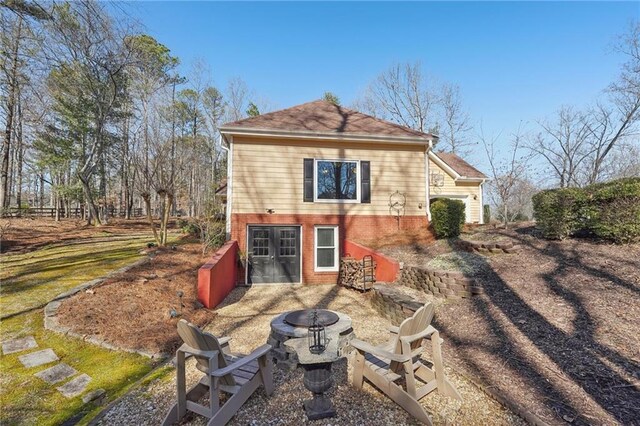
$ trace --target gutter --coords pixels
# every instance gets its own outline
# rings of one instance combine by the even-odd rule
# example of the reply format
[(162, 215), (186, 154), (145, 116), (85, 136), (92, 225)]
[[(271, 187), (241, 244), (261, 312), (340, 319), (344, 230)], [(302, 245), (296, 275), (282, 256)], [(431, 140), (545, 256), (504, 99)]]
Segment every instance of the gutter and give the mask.
[(411, 137), (380, 135), (382, 136), (350, 133), (348, 134), (338, 134), (332, 132), (294, 131), (252, 128), (251, 129), (234, 127), (223, 127), (218, 130), (223, 134), (264, 137), (303, 139), (321, 139), (346, 141), (355, 142), (366, 142), (391, 143), (395, 142), (412, 145), (426, 145), (431, 147), (434, 139), (437, 139), (436, 135), (429, 138)]

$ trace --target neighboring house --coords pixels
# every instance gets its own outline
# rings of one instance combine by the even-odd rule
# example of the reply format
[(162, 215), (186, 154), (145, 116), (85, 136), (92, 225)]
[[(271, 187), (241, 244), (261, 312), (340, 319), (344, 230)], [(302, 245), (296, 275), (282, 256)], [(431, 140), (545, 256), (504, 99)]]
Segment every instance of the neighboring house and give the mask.
[[(383, 237), (399, 231), (429, 226), (429, 200), (434, 197), (447, 196), (466, 200), (471, 221), (481, 222), (481, 185), (485, 177), (459, 158), (432, 154), (431, 149), (437, 137), (388, 122), (321, 100), (226, 124), (220, 128), (224, 145), (228, 152), (227, 197), (227, 232), (249, 259), (245, 278), (248, 283), (336, 283), (343, 240), (363, 240)], [(437, 189), (430, 184), (431, 173), (443, 176), (443, 185)]]

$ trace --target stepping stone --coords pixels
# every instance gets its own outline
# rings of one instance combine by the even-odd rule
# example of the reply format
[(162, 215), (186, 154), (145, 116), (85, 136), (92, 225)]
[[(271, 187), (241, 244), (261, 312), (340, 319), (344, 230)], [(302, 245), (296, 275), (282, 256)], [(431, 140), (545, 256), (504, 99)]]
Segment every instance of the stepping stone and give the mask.
[(88, 384), (91, 380), (91, 377), (86, 374), (82, 374), (62, 386), (55, 388), (59, 391), (67, 398), (72, 398), (81, 394), (86, 388)]
[(90, 392), (83, 396), (82, 399), (83, 403), (87, 403), (93, 401), (98, 401), (102, 399), (105, 395), (106, 393), (104, 389), (97, 389), (95, 390)]
[(42, 371), (35, 373), (35, 376), (40, 378), (48, 383), (53, 384), (64, 380), (78, 373), (76, 370), (65, 363), (61, 363)]
[(19, 356), (20, 362), (27, 368), (35, 367), (38, 366), (60, 360), (51, 348)]
[(26, 336), (28, 337), (14, 339), (6, 341), (2, 343), (2, 351), (4, 355), (10, 354), (38, 347), (38, 346), (33, 336)]

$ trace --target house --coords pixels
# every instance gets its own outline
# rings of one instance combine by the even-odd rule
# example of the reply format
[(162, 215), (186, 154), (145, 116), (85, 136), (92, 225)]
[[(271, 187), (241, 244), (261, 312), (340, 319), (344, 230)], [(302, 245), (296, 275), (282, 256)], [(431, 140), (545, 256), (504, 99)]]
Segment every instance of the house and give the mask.
[(224, 147), (228, 150), (227, 199), (227, 231), (229, 238), (237, 241), (241, 252), (246, 253), (248, 258), (245, 276), (246, 283), (336, 283), (340, 256), (344, 254), (343, 243), (347, 240), (360, 240), (381, 237), (401, 231), (428, 227), (430, 217), (429, 203), (432, 198), (449, 197), (463, 200), (467, 204), (469, 222), (482, 222), (482, 184), (486, 177), (457, 156), (433, 153), (431, 149), (437, 137), (363, 114), (325, 101), (320, 100), (278, 111), (229, 123), (220, 128)]

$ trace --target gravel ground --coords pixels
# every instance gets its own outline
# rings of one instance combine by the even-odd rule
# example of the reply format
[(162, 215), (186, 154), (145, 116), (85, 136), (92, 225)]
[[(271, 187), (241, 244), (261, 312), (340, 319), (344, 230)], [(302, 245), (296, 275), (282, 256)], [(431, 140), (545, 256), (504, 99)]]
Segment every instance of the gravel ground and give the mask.
[[(390, 323), (373, 310), (365, 294), (332, 285), (331, 286), (262, 286), (235, 289), (217, 311), (217, 316), (207, 330), (219, 336), (232, 336), (231, 347), (233, 351), (247, 353), (267, 340), (270, 320), (284, 311), (312, 307), (332, 309), (346, 313), (352, 318), (354, 330), (358, 338), (376, 344), (385, 342)], [(339, 413), (336, 417), (311, 423), (319, 425), (363, 425), (416, 424), (415, 420), (384, 395), (367, 383), (361, 392), (351, 387), (347, 381), (351, 373), (350, 363), (343, 360), (334, 365), (335, 384), (329, 394)], [(302, 402), (311, 396), (302, 383), (303, 370), (299, 368), (291, 372), (274, 368), (275, 393), (268, 398), (260, 388), (229, 423), (233, 425), (288, 425), (309, 424), (302, 409)], [(525, 424), (521, 419), (487, 396), (471, 383), (447, 368), (450, 379), (457, 387), (464, 399), (460, 402), (433, 393), (420, 401), (431, 415), (435, 424), (475, 425), (480, 424)], [(175, 399), (175, 377), (172, 369), (170, 374), (137, 389), (125, 397), (109, 411), (99, 424), (106, 425), (158, 425)], [(192, 364), (188, 366), (188, 380), (193, 383), (200, 377)], [(206, 424), (205, 418), (194, 416), (182, 423), (195, 425)]]

